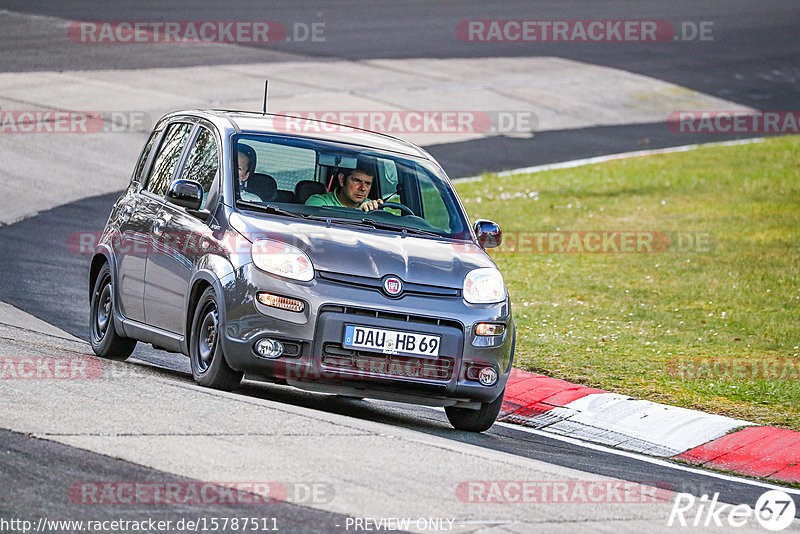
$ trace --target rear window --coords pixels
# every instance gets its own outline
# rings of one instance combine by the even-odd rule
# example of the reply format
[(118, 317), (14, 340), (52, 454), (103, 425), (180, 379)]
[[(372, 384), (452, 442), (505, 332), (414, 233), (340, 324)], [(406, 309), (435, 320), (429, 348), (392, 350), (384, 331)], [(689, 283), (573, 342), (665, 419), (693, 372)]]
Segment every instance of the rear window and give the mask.
[(161, 132), (160, 130), (154, 130), (151, 134), (141, 153), (133, 174), (132, 181), (137, 182), (141, 181), (143, 172), (155, 141)]
[(190, 123), (174, 123), (168, 127), (160, 146), (152, 167), (150, 173), (145, 189), (159, 196), (164, 196), (172, 179), (173, 172), (177, 164), (179, 157), (193, 127)]
[(298, 181), (306, 179), (314, 179), (316, 164), (316, 152), (311, 149), (283, 144), (251, 140), (241, 140), (241, 142), (250, 146), (255, 150), (256, 156), (255, 172), (272, 176), (276, 181), (279, 189), (294, 190), (295, 185)]

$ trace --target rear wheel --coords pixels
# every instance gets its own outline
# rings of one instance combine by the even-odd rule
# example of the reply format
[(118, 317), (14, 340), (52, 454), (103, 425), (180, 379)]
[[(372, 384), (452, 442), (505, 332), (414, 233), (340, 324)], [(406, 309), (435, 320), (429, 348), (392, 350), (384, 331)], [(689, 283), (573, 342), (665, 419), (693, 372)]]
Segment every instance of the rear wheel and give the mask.
[(104, 358), (120, 361), (126, 360), (136, 347), (136, 340), (122, 336), (116, 331), (114, 324), (114, 289), (109, 264), (105, 263), (98, 274), (91, 294), (89, 322), (90, 330), (90, 343), (95, 354)]
[(196, 307), (192, 323), (190, 342), (189, 346), (191, 370), (194, 379), (198, 384), (216, 389), (229, 391), (235, 389), (243, 379), (243, 373), (235, 371), (229, 367), (225, 360), (220, 339), (221, 331), (219, 321), (219, 311), (216, 294), (213, 288), (209, 287), (202, 295)]
[(494, 401), (482, 404), (480, 409), (473, 409), (453, 407), (445, 407), (445, 411), (448, 419), (455, 429), (476, 432), (482, 432), (489, 429), (494, 423), (501, 409), (504, 395), (504, 391)]

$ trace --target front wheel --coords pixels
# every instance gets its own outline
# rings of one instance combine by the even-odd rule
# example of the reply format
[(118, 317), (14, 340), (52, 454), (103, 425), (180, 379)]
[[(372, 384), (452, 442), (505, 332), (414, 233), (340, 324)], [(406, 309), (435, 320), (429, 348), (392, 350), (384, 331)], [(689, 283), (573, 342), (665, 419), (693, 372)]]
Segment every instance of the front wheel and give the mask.
[(118, 334), (114, 325), (114, 289), (109, 264), (105, 263), (98, 274), (91, 294), (89, 319), (90, 333), (90, 344), (95, 354), (104, 358), (120, 361), (126, 360), (131, 354), (135, 348), (137, 341)]
[(221, 329), (219, 322), (219, 311), (216, 294), (213, 288), (209, 287), (202, 295), (195, 310), (192, 324), (189, 350), (192, 374), (195, 381), (202, 386), (228, 391), (235, 389), (243, 379), (243, 373), (235, 371), (229, 367), (225, 360), (220, 339)]
[(482, 403), (480, 409), (473, 409), (453, 407), (445, 407), (445, 411), (448, 419), (453, 427), (459, 430), (475, 432), (482, 432), (489, 429), (494, 423), (499, 413), (503, 403), (504, 391), (494, 401), (487, 403)]

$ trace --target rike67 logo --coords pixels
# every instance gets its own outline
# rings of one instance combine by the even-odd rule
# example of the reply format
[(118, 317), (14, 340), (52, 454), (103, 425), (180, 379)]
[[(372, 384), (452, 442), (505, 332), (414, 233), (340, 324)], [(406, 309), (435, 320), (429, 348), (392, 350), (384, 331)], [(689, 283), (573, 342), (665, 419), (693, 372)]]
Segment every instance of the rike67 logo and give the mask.
[(727, 531), (732, 527), (736, 528), (748, 525), (754, 519), (764, 528), (770, 531), (779, 531), (788, 528), (794, 520), (796, 511), (796, 506), (792, 496), (781, 490), (769, 490), (760, 496), (753, 507), (747, 504), (732, 505), (718, 502), (719, 493), (715, 493), (711, 498), (705, 494), (698, 498), (688, 493), (677, 493), (667, 522), (668, 526), (691, 527), (703, 527), (707, 528), (722, 527)]

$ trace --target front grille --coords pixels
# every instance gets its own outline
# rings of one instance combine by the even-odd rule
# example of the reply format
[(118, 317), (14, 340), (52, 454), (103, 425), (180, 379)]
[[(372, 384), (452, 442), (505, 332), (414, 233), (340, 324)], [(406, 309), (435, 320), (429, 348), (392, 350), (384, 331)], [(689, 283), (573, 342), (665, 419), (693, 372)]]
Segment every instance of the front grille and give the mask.
[[(316, 271), (319, 278), (335, 283), (351, 286), (366, 288), (381, 292), (383, 286), (383, 282), (381, 278), (366, 277), (344, 273), (340, 273), (325, 271)], [(461, 294), (461, 289), (424, 284), (412, 283), (403, 281), (403, 295), (420, 295), (427, 296), (460, 298)]]
[(463, 334), (464, 328), (460, 322), (453, 320), (415, 315), (367, 309), (349, 306), (326, 305), (320, 308), (320, 314), (330, 312), (350, 315), (393, 320), (416, 324), (443, 326), (456, 329)]
[(426, 379), (447, 381), (452, 377), (455, 360), (451, 358), (441, 357), (435, 360), (414, 357), (394, 355), (385, 355), (347, 349), (336, 343), (326, 343), (323, 345), (322, 362), (324, 367), (361, 373), (367, 376), (373, 376)]

